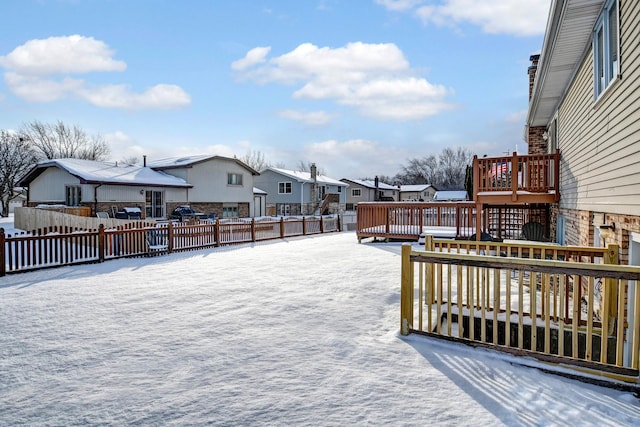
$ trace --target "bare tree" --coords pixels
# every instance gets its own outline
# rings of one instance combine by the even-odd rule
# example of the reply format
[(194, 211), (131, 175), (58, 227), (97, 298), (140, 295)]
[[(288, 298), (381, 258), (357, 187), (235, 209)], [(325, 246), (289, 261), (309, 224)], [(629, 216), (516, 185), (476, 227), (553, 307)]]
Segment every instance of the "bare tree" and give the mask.
[(438, 164), (441, 176), (441, 180), (439, 183), (443, 188), (458, 189), (464, 189), (466, 167), (472, 162), (473, 156), (470, 150), (460, 147), (455, 149), (449, 148), (445, 148), (440, 155)]
[(102, 136), (96, 135), (89, 135), (78, 126), (69, 127), (59, 120), (56, 124), (47, 124), (36, 120), (25, 124), (20, 132), (22, 137), (30, 141), (30, 142), (36, 150), (40, 159), (71, 158), (77, 158), (89, 160), (105, 160), (109, 154), (110, 151), (107, 143)]
[(437, 158), (433, 155), (408, 160), (408, 165), (403, 167), (401, 171), (395, 176), (394, 181), (403, 184), (431, 184), (442, 189), (460, 189), (464, 188), (465, 175), (466, 167), (472, 162), (473, 156), (470, 150), (461, 147), (455, 148), (446, 147)]
[[(297, 170), (301, 172), (310, 172), (313, 162), (308, 161), (306, 162), (302, 160), (299, 160), (297, 166)], [(319, 167), (316, 164), (316, 170), (318, 175), (326, 175), (326, 174), (323, 168)]]
[(128, 165), (134, 165), (138, 164), (140, 160), (138, 157), (134, 156), (132, 156), (128, 157), (122, 158), (120, 162), (123, 164)]
[(21, 194), (16, 189), (18, 181), (30, 168), (36, 164), (37, 160), (36, 152), (28, 141), (21, 136), (2, 130), (0, 132), (0, 199), (1, 203), (0, 216), (8, 216), (9, 210), (9, 203)]
[(244, 156), (240, 157), (241, 161), (255, 170), (259, 172), (266, 168), (271, 166), (270, 162), (266, 161), (264, 155), (259, 151), (254, 150), (246, 153)]

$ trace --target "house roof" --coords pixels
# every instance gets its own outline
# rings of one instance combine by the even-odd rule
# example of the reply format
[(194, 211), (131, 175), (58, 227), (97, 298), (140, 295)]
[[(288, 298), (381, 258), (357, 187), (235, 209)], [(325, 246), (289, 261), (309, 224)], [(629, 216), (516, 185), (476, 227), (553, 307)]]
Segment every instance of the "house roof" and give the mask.
[(434, 196), (434, 201), (460, 200), (466, 200), (468, 196), (466, 190), (455, 190), (453, 191), (437, 191)]
[(591, 44), (591, 38), (593, 29), (605, 0), (552, 0), (543, 45), (536, 73), (534, 85), (527, 118), (527, 124), (532, 127), (537, 126), (545, 126), (549, 123), (564, 95)]
[(45, 170), (52, 167), (57, 167), (76, 177), (84, 184), (108, 184), (136, 186), (140, 185), (162, 187), (178, 187), (189, 188), (193, 186), (180, 178), (179, 178), (141, 166), (69, 158), (65, 159), (53, 159), (40, 162), (25, 175), (18, 183), (22, 186), (27, 186)]
[(401, 185), (400, 188), (400, 192), (420, 192), (425, 190), (431, 187), (435, 189), (433, 190), (437, 190), (435, 187), (430, 184), (417, 184), (415, 185)]
[(193, 155), (189, 156), (184, 156), (161, 159), (147, 163), (149, 167), (156, 170), (161, 170), (181, 168), (190, 168), (197, 164), (205, 162), (214, 159), (230, 161), (234, 162), (243, 167), (252, 173), (252, 175), (259, 175), (259, 172), (249, 166), (243, 162), (236, 158), (233, 158), (215, 155)]
[[(269, 171), (286, 176), (299, 182), (309, 183), (313, 182), (310, 172), (295, 171), (272, 167), (267, 167), (262, 173)], [(339, 186), (348, 187), (348, 184), (338, 180), (331, 178), (327, 176), (318, 174), (316, 178), (316, 182), (318, 183), (335, 185)]]
[(253, 187), (253, 194), (256, 195), (266, 195), (269, 194), (265, 191), (256, 187)]
[[(369, 180), (364, 180), (350, 179), (344, 178), (340, 181), (346, 182), (344, 181), (349, 182), (365, 187), (369, 188), (374, 189), (376, 188), (375, 181)], [(394, 186), (382, 182), (378, 182), (378, 189), (389, 190), (398, 190), (398, 187)]]

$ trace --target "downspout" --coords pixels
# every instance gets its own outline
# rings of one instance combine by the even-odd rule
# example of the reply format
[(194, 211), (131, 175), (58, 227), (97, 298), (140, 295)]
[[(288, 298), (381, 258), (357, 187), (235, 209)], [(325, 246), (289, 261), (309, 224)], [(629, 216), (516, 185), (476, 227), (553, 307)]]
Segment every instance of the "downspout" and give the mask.
[(101, 183), (95, 186), (94, 187), (94, 210), (93, 214), (94, 216), (97, 212), (98, 204), (97, 192), (98, 188), (102, 186), (103, 184)]

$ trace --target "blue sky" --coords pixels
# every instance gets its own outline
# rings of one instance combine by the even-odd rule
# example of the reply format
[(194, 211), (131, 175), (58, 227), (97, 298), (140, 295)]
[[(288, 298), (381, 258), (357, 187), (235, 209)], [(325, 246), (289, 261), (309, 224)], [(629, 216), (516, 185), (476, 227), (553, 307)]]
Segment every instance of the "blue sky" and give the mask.
[(529, 55), (540, 52), (550, 0), (223, 0), (3, 0), (3, 33), (0, 42), (0, 129), (17, 130), (27, 121), (63, 122), (103, 136), (110, 144), (112, 161), (145, 155), (151, 160), (190, 154), (244, 155), (256, 150), (272, 163), (295, 169), (300, 161), (316, 163), (329, 175), (337, 179), (395, 175), (407, 159), (440, 153), (444, 147), (465, 146), (477, 155), (498, 155), (516, 150), (526, 152), (523, 132), (527, 103)]

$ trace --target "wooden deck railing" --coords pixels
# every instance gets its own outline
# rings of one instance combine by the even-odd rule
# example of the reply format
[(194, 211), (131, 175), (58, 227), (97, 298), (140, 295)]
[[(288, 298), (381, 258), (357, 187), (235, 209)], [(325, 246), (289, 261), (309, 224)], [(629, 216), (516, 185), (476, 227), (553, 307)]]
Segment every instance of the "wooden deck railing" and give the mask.
[(357, 233), (358, 239), (370, 237), (417, 240), (426, 227), (444, 233), (450, 233), (452, 237), (469, 238), (475, 231), (476, 204), (472, 202), (449, 203), (399, 202), (364, 202), (357, 205)]
[[(462, 245), (450, 244), (448, 248), (467, 253), (457, 253), (415, 250), (408, 243), (402, 247), (401, 314), (400, 325), (402, 334), (418, 333), (534, 357), (545, 361), (572, 365), (612, 378), (633, 383), (639, 381), (640, 317), (640, 267), (612, 265), (615, 251), (612, 247), (600, 253), (592, 248), (559, 248), (554, 249), (530, 247), (526, 259), (505, 255), (515, 253), (522, 257), (526, 247), (483, 243), (483, 247), (468, 247), (463, 250)], [(594, 264), (588, 260), (600, 257), (604, 263)], [(446, 249), (441, 242), (434, 242), (433, 248)], [(568, 262), (569, 257), (584, 262)], [(598, 299), (598, 288), (603, 292)]]
[(319, 217), (303, 217), (219, 220), (212, 222), (178, 223), (169, 222), (152, 227), (146, 225), (133, 228), (125, 227), (106, 229), (101, 225), (98, 230), (71, 230), (67, 228), (51, 228), (10, 236), (5, 235), (4, 229), (0, 228), (0, 262), (0, 276), (39, 269), (103, 261), (117, 258), (147, 256), (149, 252), (149, 237), (152, 232), (155, 244), (165, 245), (168, 253), (224, 245), (253, 242), (264, 240), (340, 231), (340, 221), (336, 215)]
[(474, 157), (473, 166), (474, 188), (474, 200), (483, 203), (519, 202), (528, 203), (553, 203), (559, 201), (559, 171), (560, 151), (553, 154), (533, 155), (519, 155), (515, 152), (510, 156), (483, 158)]

